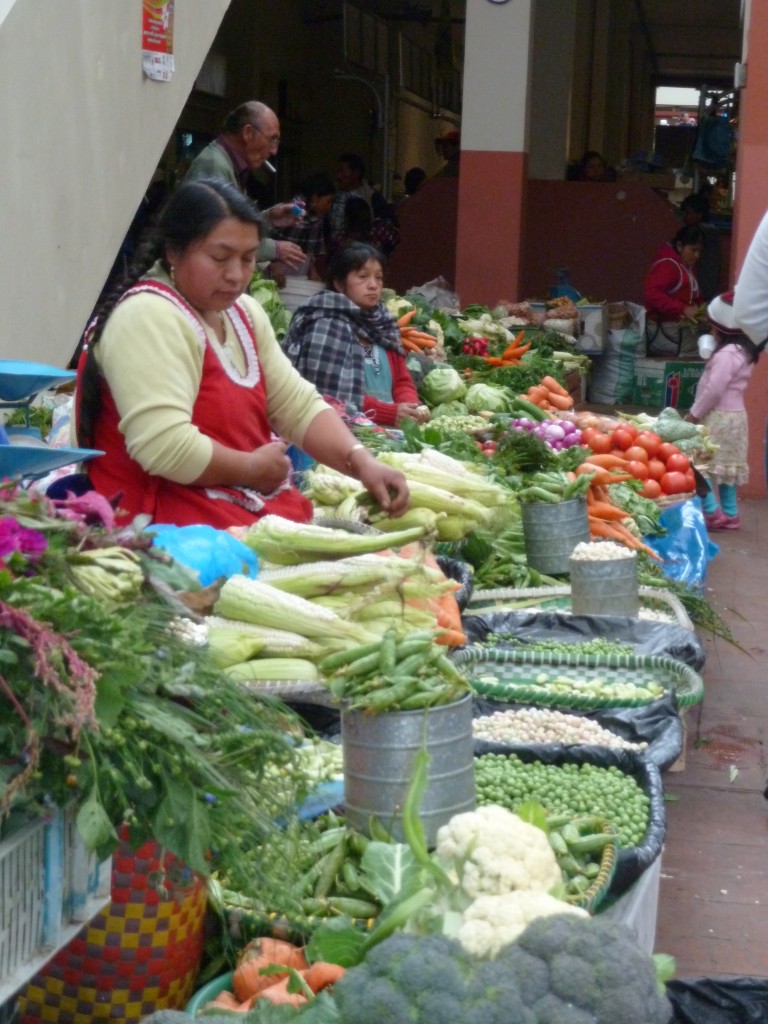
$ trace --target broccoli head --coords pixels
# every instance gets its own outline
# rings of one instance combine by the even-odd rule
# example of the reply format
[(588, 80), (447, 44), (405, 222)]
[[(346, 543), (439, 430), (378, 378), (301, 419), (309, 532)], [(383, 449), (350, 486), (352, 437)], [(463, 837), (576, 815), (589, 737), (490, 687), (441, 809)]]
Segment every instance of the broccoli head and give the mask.
[(502, 951), (496, 962), (500, 969), (510, 969), (519, 978), (524, 967), (515, 963), (520, 950), (541, 960), (549, 969), (549, 992), (532, 1003), (539, 1024), (581, 1024), (591, 1020), (595, 1024), (667, 1024), (672, 1014), (670, 1005), (658, 989), (653, 959), (640, 949), (632, 932), (619, 923), (597, 917), (583, 918), (565, 914), (534, 920), (516, 942)]

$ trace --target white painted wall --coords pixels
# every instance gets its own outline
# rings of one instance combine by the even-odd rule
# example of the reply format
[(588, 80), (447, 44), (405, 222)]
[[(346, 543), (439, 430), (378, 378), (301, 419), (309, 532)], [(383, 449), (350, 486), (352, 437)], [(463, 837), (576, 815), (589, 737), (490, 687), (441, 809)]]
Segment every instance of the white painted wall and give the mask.
[(528, 124), (532, 13), (532, 0), (515, 0), (503, 3), (494, 3), (487, 0), (467, 0), (462, 122), (462, 149), (504, 152), (523, 152), (528, 150), (527, 128)]
[(151, 81), (143, 76), (141, 57), (141, 2), (124, 0), (21, 0), (0, 0), (0, 345), (0, 358), (25, 358), (64, 366), (75, 346), (206, 55), (231, 0), (176, 0), (174, 41), (176, 71), (170, 83)]

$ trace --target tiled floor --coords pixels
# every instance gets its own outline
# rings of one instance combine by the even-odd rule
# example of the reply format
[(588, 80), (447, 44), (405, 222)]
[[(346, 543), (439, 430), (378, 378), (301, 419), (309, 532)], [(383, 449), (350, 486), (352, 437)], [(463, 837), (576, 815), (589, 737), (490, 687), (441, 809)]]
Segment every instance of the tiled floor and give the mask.
[(668, 829), (663, 855), (655, 949), (676, 957), (678, 978), (749, 976), (768, 979), (768, 801), (762, 797), (768, 775), (766, 744), (768, 721), (768, 503), (759, 499), (741, 502), (742, 530), (711, 534), (720, 550), (707, 569), (706, 596), (729, 624), (741, 649), (701, 632), (706, 651), (704, 702), (686, 713), (687, 737), (684, 769), (665, 774)]

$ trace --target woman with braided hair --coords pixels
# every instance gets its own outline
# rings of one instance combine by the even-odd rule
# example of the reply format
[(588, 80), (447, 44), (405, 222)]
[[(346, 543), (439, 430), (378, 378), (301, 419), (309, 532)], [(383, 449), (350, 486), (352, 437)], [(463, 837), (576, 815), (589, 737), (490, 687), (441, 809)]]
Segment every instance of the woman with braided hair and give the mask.
[(183, 183), (168, 201), (150, 238), (124, 283), (105, 302), (90, 325), (79, 361), (75, 408), (78, 442), (106, 453), (88, 463), (87, 472), (95, 489), (110, 499), (117, 497), (123, 522), (143, 513), (155, 522), (182, 525), (201, 523), (220, 528), (247, 525), (269, 512), (302, 522), (311, 519), (311, 504), (292, 485), (287, 443), (298, 445), (313, 459), (358, 477), (382, 508), (398, 516), (408, 507), (408, 491), (404, 477), (376, 461), (308, 382), (293, 369), (277, 343), (268, 318), (257, 302), (244, 293), (252, 276), (259, 240), (258, 216), (249, 200), (229, 184), (214, 179)]

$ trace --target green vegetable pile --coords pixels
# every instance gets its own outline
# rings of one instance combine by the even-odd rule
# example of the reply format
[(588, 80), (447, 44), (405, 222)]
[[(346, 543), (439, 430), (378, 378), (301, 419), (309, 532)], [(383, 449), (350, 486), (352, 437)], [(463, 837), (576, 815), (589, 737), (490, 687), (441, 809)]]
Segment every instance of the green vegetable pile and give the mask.
[(249, 287), (249, 293), (262, 307), (269, 318), (278, 341), (282, 341), (287, 332), (291, 317), (290, 313), (280, 299), (279, 291), (275, 282), (265, 277), (257, 270), (252, 277)]
[(500, 631), (494, 631), (488, 633), (482, 641), (473, 641), (473, 646), (492, 648), (503, 646), (515, 647), (528, 651), (546, 652), (568, 656), (576, 654), (583, 654), (612, 656), (633, 653), (634, 649), (632, 645), (613, 641), (600, 637), (571, 642), (537, 639), (527, 639), (524, 634)]
[(621, 846), (630, 847), (640, 844), (648, 828), (649, 798), (635, 779), (615, 766), (602, 767), (586, 763), (545, 764), (539, 761), (526, 762), (516, 755), (486, 754), (476, 759), (475, 772), (478, 804), (498, 804), (514, 811), (521, 805), (532, 800), (540, 802), (548, 814), (587, 815), (595, 815), (607, 819), (617, 832)]

